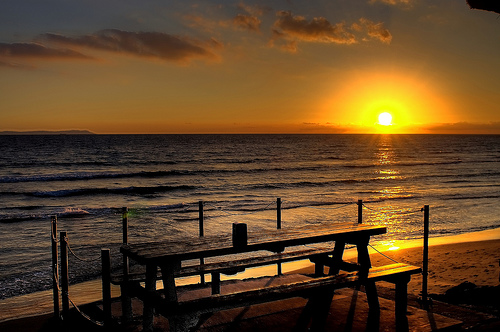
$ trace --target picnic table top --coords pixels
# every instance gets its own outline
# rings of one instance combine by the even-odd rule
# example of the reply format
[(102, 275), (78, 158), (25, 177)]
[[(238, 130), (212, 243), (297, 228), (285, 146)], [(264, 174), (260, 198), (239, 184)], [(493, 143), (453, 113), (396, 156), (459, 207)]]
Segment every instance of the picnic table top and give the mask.
[(286, 247), (333, 241), (343, 241), (347, 243), (353, 243), (359, 240), (366, 239), (373, 235), (386, 234), (386, 226), (351, 223), (337, 223), (325, 225), (310, 225), (300, 228), (251, 231), (247, 232), (247, 245), (233, 246), (232, 235), (219, 235), (187, 238), (154, 242), (149, 242), (123, 245), (120, 250), (125, 255), (141, 264), (155, 264), (159, 265), (176, 261), (249, 252), (263, 250), (278, 252)]

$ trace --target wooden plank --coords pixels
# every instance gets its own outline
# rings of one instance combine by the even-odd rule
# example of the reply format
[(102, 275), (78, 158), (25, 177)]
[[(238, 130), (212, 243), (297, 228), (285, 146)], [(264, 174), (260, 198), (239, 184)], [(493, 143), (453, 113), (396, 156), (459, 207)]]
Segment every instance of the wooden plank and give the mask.
[[(202, 273), (206, 274), (214, 272), (217, 272), (225, 274), (233, 274), (234, 271), (240, 272), (247, 268), (274, 264), (280, 262), (286, 262), (310, 258), (317, 256), (326, 255), (332, 252), (333, 249), (329, 248), (320, 248), (316, 249), (306, 249), (297, 251), (280, 253), (266, 256), (253, 257), (214, 263), (209, 263), (202, 265), (195, 265), (183, 267), (179, 270), (174, 272), (176, 277), (182, 277), (196, 275)], [(130, 281), (145, 281), (145, 269), (136, 273), (129, 273), (128, 277)], [(124, 280), (122, 275), (114, 275), (111, 281), (115, 284), (121, 284)], [(157, 279), (162, 278), (158, 274)]]
[(417, 272), (421, 269), (414, 266), (403, 264), (393, 264), (373, 269), (375, 273), (369, 273), (367, 277), (361, 276), (358, 272), (354, 273), (348, 273), (305, 280), (284, 284), (275, 285), (256, 289), (238, 291), (227, 294), (217, 294), (192, 300), (175, 303), (169, 301), (165, 301), (159, 293), (153, 294), (142, 291), (136, 288), (135, 292), (142, 300), (146, 297), (158, 306), (159, 312), (168, 317), (174, 315), (183, 314), (196, 311), (213, 311), (259, 303), (268, 302), (291, 297), (303, 297), (308, 298), (318, 292), (328, 289), (336, 289), (353, 286), (359, 284), (363, 284), (368, 280), (372, 282), (383, 280), (387, 277), (392, 276), (408, 276)]
[(248, 245), (240, 247), (233, 247), (231, 236), (208, 236), (183, 240), (147, 243), (128, 245), (122, 246), (121, 252), (141, 263), (193, 259), (202, 257), (222, 255), (262, 250), (279, 251), (280, 248), (321, 242), (334, 241), (340, 239), (348, 243), (361, 238), (386, 233), (386, 227), (354, 224), (348, 223), (313, 226), (291, 230), (285, 229), (260, 232), (248, 232)]

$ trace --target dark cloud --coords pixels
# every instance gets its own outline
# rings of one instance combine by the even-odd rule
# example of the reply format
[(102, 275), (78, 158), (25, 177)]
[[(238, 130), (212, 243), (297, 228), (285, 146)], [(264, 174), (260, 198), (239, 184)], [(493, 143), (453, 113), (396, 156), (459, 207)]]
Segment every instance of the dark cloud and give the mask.
[(35, 58), (52, 59), (50, 58), (59, 59), (63, 58), (76, 59), (89, 59), (90, 57), (76, 51), (68, 49), (64, 49), (54, 48), (48, 47), (39, 43), (13, 43), (9, 44), (5, 43), (0, 43), (0, 57), (25, 58)]
[(101, 50), (120, 53), (142, 57), (151, 57), (169, 61), (186, 62), (194, 58), (199, 58), (212, 59), (217, 57), (212, 51), (222, 45), (214, 39), (204, 42), (184, 37), (180, 37), (158, 32), (132, 32), (113, 29), (99, 31), (95, 34), (72, 37), (54, 34), (44, 34), (40, 36), (39, 40), (45, 43), (61, 45), (70, 48)]

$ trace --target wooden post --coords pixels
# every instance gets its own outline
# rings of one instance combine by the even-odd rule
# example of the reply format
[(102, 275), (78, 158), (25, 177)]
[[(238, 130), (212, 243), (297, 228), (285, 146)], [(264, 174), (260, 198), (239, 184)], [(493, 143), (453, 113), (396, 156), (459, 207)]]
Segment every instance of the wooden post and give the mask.
[(277, 198), (277, 229), (281, 229), (281, 198)]
[[(132, 309), (132, 304), (128, 289), (129, 273), (129, 258), (123, 254), (123, 283), (121, 286), (121, 300), (122, 308), (123, 322), (126, 326), (132, 319), (133, 314)], [(128, 207), (123, 207), (122, 210), (123, 244), (128, 244), (129, 241), (128, 236)]]
[(422, 284), (422, 300), (426, 308), (428, 298), (427, 300), (428, 295), (427, 291), (428, 267), (428, 250), (429, 228), (429, 205), (424, 205), (424, 232), (423, 255), (423, 269), (422, 273), (423, 277)]
[(111, 281), (111, 270), (110, 249), (101, 249), (102, 278), (103, 307), (104, 321), (104, 327), (109, 328), (112, 321), (111, 304), (111, 289), (110, 285)]
[[(123, 207), (122, 210), (122, 218), (123, 244), (128, 244), (128, 207)], [(127, 256), (123, 255), (123, 271), (124, 275), (128, 276), (129, 272), (129, 260)]]
[(203, 201), (199, 201), (199, 236), (202, 237), (204, 236), (204, 216), (203, 205)]
[[(276, 200), (277, 206), (277, 229), (281, 229), (281, 198), (277, 198), (277, 202)], [(278, 275), (282, 275), (282, 265), (280, 261), (278, 264), (277, 262), (277, 273)]]
[(67, 232), (60, 232), (60, 240), (61, 262), (61, 280), (62, 302), (62, 315), (63, 319), (67, 319), (69, 312), (69, 278), (68, 261), (68, 257)]
[(358, 204), (357, 202), (358, 208), (358, 224), (362, 224), (363, 217), (362, 214), (363, 202), (362, 200), (358, 200)]
[[(199, 201), (199, 236), (202, 237), (204, 236), (204, 212), (203, 201)], [(202, 272), (202, 274), (200, 274), (200, 282), (203, 286), (205, 283), (205, 276)], [(202, 256), (200, 259), (200, 265), (203, 265), (204, 263), (204, 259)]]
[(51, 216), (51, 234), (52, 256), (52, 269), (53, 291), (54, 314), (54, 318), (58, 319), (60, 318), (59, 287), (59, 280), (58, 275), (59, 277), (58, 264), (58, 256), (57, 233), (57, 216)]
[(128, 244), (128, 207), (123, 207), (122, 210), (122, 221), (123, 229), (122, 227), (123, 233), (123, 244)]

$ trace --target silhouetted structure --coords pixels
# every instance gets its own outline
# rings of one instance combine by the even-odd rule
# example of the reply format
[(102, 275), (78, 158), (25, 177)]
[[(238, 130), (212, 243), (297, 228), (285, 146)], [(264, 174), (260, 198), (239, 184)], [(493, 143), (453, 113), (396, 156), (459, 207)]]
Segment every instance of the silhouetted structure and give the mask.
[(472, 9), (477, 9), (489, 11), (494, 12), (500, 14), (500, 2), (496, 0), (467, 0), (468, 6)]

